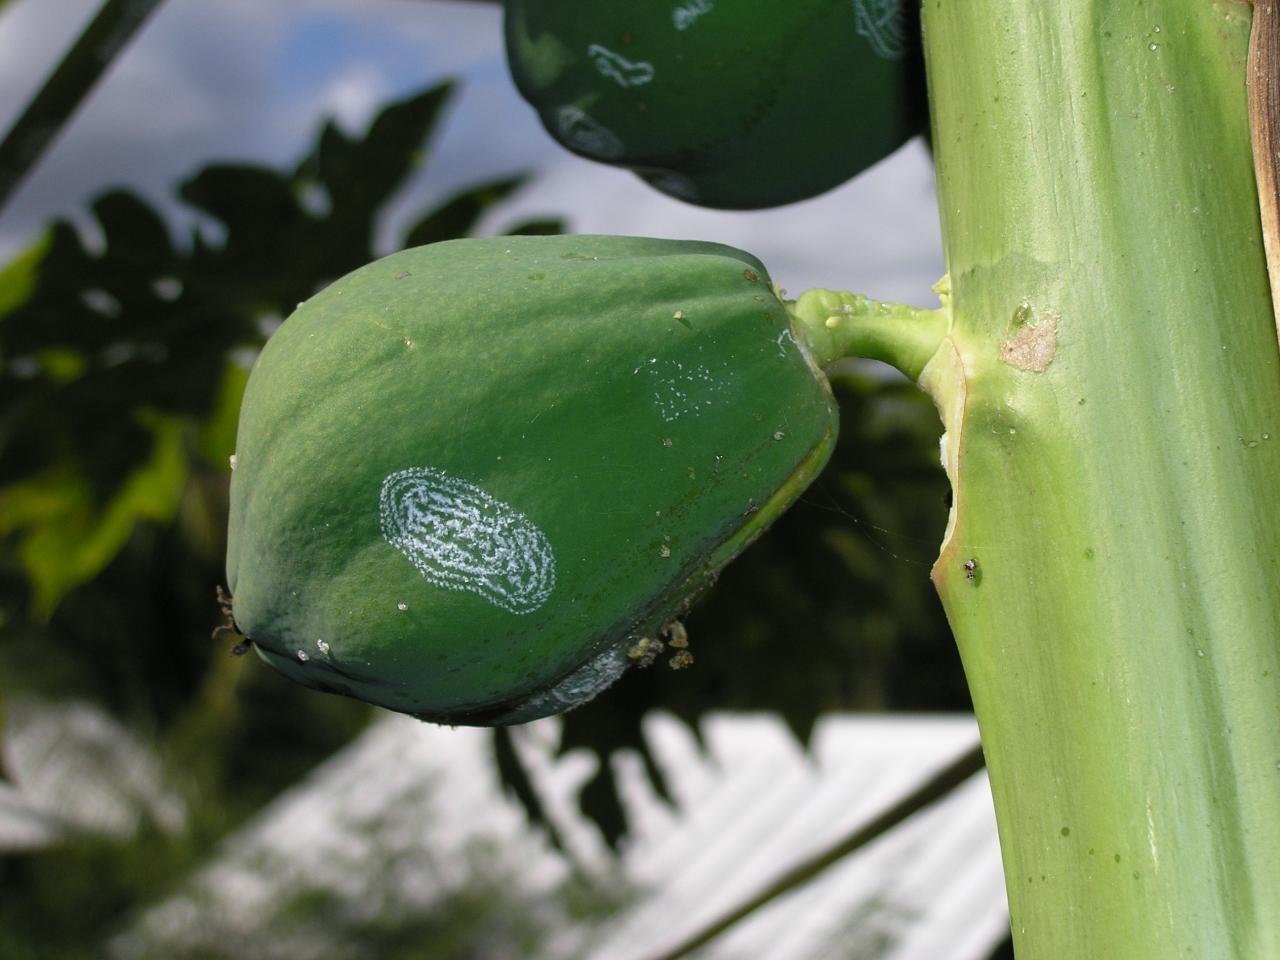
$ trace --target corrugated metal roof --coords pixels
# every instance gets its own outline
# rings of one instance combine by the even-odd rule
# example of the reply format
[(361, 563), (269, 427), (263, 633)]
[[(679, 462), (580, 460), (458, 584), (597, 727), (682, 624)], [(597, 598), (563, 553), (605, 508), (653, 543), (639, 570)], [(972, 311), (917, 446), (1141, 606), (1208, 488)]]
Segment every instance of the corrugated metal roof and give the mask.
[[(638, 960), (659, 954), (765, 885), (783, 870), (837, 840), (905, 794), (977, 739), (972, 717), (830, 716), (820, 721), (806, 753), (773, 716), (715, 715), (703, 726), (704, 752), (686, 726), (657, 714), (644, 730), (677, 803), (668, 805), (654, 794), (635, 755), (617, 757), (616, 770), (633, 831), (618, 859), (611, 856), (595, 827), (577, 811), (577, 791), (594, 770), (595, 758), (581, 751), (555, 758), (558, 723), (547, 720), (517, 731), (516, 746), (573, 858), (602, 880), (634, 893), (616, 913), (590, 925), (563, 921), (543, 957)], [(270, 910), (297, 884), (319, 885), (357, 901), (394, 867), (396, 896), (405, 904), (428, 903), (451, 886), (465, 884), (477, 839), (497, 848), (529, 895), (553, 892), (571, 873), (570, 863), (525, 823), (522, 811), (498, 786), (485, 730), (440, 728), (389, 714), (234, 836), (187, 892), (154, 909), (113, 946), (121, 959), (184, 940), (193, 930), (225, 940), (252, 938), (255, 929), (280, 932)], [(985, 776), (980, 773), (946, 798), (800, 888), (767, 905), (694, 955), (715, 960), (852, 960), (981, 960), (1008, 929), (994, 821)]]

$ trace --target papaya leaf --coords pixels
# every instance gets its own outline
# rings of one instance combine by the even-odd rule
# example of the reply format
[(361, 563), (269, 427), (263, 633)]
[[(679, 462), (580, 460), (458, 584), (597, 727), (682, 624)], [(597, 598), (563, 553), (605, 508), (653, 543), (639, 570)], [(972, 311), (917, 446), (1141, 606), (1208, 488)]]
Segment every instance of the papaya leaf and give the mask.
[[(349, 137), (332, 124), (325, 125), (307, 159), (288, 172), (235, 163), (210, 164), (180, 186), (179, 196), (217, 228), (196, 234), (189, 249), (176, 245), (163, 216), (131, 192), (110, 189), (89, 204), (105, 244), (91, 249), (71, 224), (56, 220), (24, 253), (0, 272), (0, 494), (6, 504), (3, 524), (18, 545), (19, 567), (30, 576), (35, 612), (43, 619), (66, 591), (96, 575), (123, 545), (136, 520), (169, 521), (175, 491), (143, 484), (156, 457), (156, 438), (139, 417), (147, 411), (183, 421), (192, 436), (183, 456), (201, 456), (225, 472), (233, 444), (244, 371), (228, 368), (228, 358), (236, 348), (258, 349), (270, 327), (329, 280), (373, 258), (373, 226), (382, 206), (421, 161), (424, 143), (452, 88), (445, 83), (385, 107), (362, 137)], [(512, 180), (455, 198), (455, 210), (479, 211), (517, 185)], [(37, 515), (43, 500), (32, 492), (40, 484), (66, 498), (59, 517)], [(156, 496), (156, 508), (149, 512), (138, 504), (139, 488)], [(449, 218), (430, 215), (422, 219), (440, 223)]]
[(501, 781), (506, 791), (516, 798), (524, 809), (531, 825), (545, 830), (550, 843), (565, 856), (571, 856), (571, 851), (564, 843), (554, 823), (547, 815), (542, 800), (521, 761), (513, 743), (511, 727), (499, 727), (493, 729), (493, 742), (494, 760)]
[[(442, 84), (412, 97), (390, 104), (375, 117), (362, 140), (347, 140), (330, 124), (320, 142), (320, 150), (314, 155), (317, 176), (332, 192), (335, 205), (359, 209), (382, 206), (413, 170), (420, 166), (425, 157), (424, 142), (452, 93), (452, 84)], [(344, 149), (334, 150), (339, 143)]]
[(164, 522), (173, 518), (186, 476), (187, 462), (182, 448), (184, 425), (179, 421), (151, 416), (147, 425), (154, 438), (151, 457), (132, 472), (109, 502), (99, 508), (83, 476), (61, 468), (0, 490), (0, 537), (21, 530), (17, 553), (33, 587), (33, 613), (46, 620), (66, 592), (96, 575), (113, 558), (141, 520)]
[(35, 292), (38, 284), (38, 268), (47, 253), (52, 239), (47, 230), (17, 257), (0, 271), (0, 325), (6, 316), (27, 302)]
[(136, 278), (157, 265), (172, 264), (175, 253), (167, 226), (159, 214), (133, 194), (122, 190), (110, 190), (97, 197), (90, 206), (102, 229), (108, 249), (112, 250), (118, 265), (135, 268), (130, 271), (130, 276)]
[(388, 106), (373, 120), (363, 140), (350, 138), (331, 122), (325, 126), (315, 151), (298, 166), (294, 179), (301, 185), (310, 186), (323, 207), (328, 207), (324, 237), (328, 254), (323, 266), (331, 278), (346, 272), (370, 259), (376, 214), (425, 159), (425, 141), (453, 90), (448, 83)]
[[(213, 587), (224, 575), (228, 472), (248, 363), (274, 325), (328, 281), (374, 258), (373, 229), (386, 202), (421, 165), (426, 141), (450, 90), (445, 85), (396, 103), (361, 136), (321, 132), (303, 162), (278, 169), (223, 162), (194, 171), (179, 197), (201, 214), (199, 229), (185, 238), (155, 209), (133, 194), (109, 190), (88, 205), (104, 242), (92, 245), (67, 222), (53, 222), (16, 261), (0, 268), (0, 688), (91, 700), (151, 732), (191, 789), (191, 828), (180, 837), (164, 838), (141, 859), (163, 863), (166, 855), (192, 868), (212, 843), (346, 742), (368, 721), (369, 708), (344, 698), (316, 695), (227, 653), (231, 645), (208, 639), (219, 618)], [(68, 955), (98, 955), (123, 914), (156, 896), (174, 871), (137, 872), (136, 842), (96, 850), (91, 871), (65, 850), (39, 851), (12, 871), (8, 916), (32, 931), (59, 929)], [(96, 878), (69, 894), (60, 878), (71, 874)], [(316, 156), (329, 151), (323, 177)]]
[(520, 222), (504, 232), (508, 235), (519, 236), (530, 236), (553, 235), (566, 232), (564, 222), (560, 220), (547, 218), (549, 219), (536, 219)]
[(221, 236), (217, 243), (200, 243), (191, 253), (192, 301), (229, 319), (233, 318), (247, 340), (260, 340), (254, 321), (261, 315), (286, 316), (297, 302), (309, 296), (327, 249), (323, 219), (303, 208), (292, 178), (277, 171), (244, 164), (215, 164), (205, 168), (178, 188), (181, 198), (217, 221)]
[(200, 426), (197, 436), (197, 448), (207, 462), (222, 471), (230, 472), (231, 458), (235, 451), (235, 441), (241, 401), (248, 381), (249, 370), (242, 365), (230, 362), (226, 367), (216, 400), (206, 419)]
[(405, 237), (404, 246), (411, 247), (470, 234), (483, 214), (494, 204), (506, 199), (525, 179), (523, 175), (494, 181), (473, 190), (469, 190), (448, 200), (445, 204), (422, 219), (409, 229)]
[(181, 301), (182, 271), (160, 220), (136, 198), (115, 191), (98, 198), (93, 206), (109, 242), (101, 252), (90, 253), (70, 224), (55, 221), (37, 270), (38, 288), (0, 322), (0, 348), (8, 361), (0, 372), (0, 453), (0, 487), (54, 468), (73, 468), (88, 478), (100, 508), (147, 456), (152, 440), (137, 418), (145, 408), (170, 415), (194, 414), (206, 409), (219, 381), (223, 354), (237, 333), (211, 322), (199, 303)]
[(275, 264), (280, 254), (272, 245), (313, 225), (309, 216), (300, 208), (287, 177), (273, 170), (245, 164), (216, 164), (207, 167), (180, 187), (180, 195), (186, 202), (216, 218), (225, 230), (225, 241), (218, 250), (217, 257), (224, 272), (248, 270), (255, 279)]

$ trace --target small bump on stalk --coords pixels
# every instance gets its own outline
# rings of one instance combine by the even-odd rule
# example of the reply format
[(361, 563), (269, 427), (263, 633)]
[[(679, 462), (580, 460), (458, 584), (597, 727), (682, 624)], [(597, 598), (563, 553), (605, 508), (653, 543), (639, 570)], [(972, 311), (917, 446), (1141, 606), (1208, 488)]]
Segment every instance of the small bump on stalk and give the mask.
[(805, 292), (796, 300), (786, 302), (795, 335), (803, 344), (817, 366), (824, 369), (839, 360), (854, 357), (879, 360), (889, 364), (916, 382), (948, 332), (949, 314), (945, 306), (929, 309), (878, 301), (862, 295), (816, 288)]

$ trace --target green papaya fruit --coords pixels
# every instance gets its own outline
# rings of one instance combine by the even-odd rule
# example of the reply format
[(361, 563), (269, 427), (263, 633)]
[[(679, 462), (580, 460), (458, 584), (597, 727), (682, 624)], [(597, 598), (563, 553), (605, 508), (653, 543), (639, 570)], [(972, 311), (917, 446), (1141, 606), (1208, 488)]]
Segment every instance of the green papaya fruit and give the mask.
[(659, 3), (632, 0), (504, 0), (507, 59), (518, 91), (533, 105), (550, 134), (569, 150), (588, 158), (632, 169), (657, 189), (683, 200), (709, 207), (748, 209), (781, 205), (824, 193), (880, 160), (924, 128), (926, 112), (917, 16), (907, 0), (675, 0)]
[(232, 477), (227, 573), (236, 624), (266, 662), (296, 681), (428, 719), (455, 724), (513, 723), (559, 712), (593, 695), (622, 673), (643, 638), (653, 637), (711, 577), (803, 489), (824, 463), (833, 445), (836, 411), (828, 386), (797, 342), (763, 265), (748, 254), (717, 244), (615, 237), (559, 236), (448, 241), (400, 252), (350, 273), (301, 305), (270, 339), (252, 370), (243, 402)]

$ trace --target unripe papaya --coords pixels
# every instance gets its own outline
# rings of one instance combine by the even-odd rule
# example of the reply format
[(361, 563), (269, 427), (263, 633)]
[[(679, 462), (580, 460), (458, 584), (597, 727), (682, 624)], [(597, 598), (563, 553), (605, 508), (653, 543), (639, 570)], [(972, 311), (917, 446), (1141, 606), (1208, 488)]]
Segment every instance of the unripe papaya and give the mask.
[(920, 45), (915, 16), (906, 0), (677, 0), (665, 4), (628, 0), (505, 0), (505, 33), (508, 62), (517, 88), (536, 109), (548, 132), (569, 150), (592, 159), (632, 169), (657, 189), (700, 206), (745, 209), (780, 205), (824, 193), (880, 160), (923, 129), (926, 114)]
[(266, 662), (297, 681), (435, 721), (467, 724), (520, 722), (566, 709), (598, 692), (622, 672), (639, 642), (655, 633), (808, 484), (830, 453), (837, 414), (825, 380), (793, 337), (786, 312), (760, 262), (745, 253), (717, 244), (614, 237), (570, 236), (449, 241), (396, 253), (340, 279), (300, 306), (270, 339), (253, 368), (243, 402), (232, 481), (227, 572), (236, 623)]

